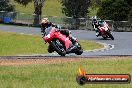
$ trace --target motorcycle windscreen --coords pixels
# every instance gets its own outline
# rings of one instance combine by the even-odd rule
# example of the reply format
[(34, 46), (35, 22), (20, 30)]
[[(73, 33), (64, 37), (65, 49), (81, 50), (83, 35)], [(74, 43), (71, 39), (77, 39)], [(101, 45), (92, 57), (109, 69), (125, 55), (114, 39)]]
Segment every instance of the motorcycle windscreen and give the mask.
[(100, 26), (103, 27), (105, 26), (104, 23), (101, 23)]
[(45, 29), (45, 35), (47, 36), (50, 32), (52, 29), (52, 27), (49, 27)]

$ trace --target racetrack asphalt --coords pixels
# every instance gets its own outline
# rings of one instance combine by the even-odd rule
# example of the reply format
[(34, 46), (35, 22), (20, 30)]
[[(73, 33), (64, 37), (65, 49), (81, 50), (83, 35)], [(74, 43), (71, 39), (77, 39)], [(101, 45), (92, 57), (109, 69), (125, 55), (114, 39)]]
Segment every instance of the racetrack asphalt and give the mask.
[[(101, 50), (94, 52), (95, 51), (88, 52), (84, 52), (81, 56), (87, 57), (92, 56), (103, 56), (107, 55), (105, 56), (120, 55), (132, 55), (132, 32), (112, 32), (115, 39), (116, 40), (113, 40), (109, 39), (105, 40), (101, 37), (97, 37), (96, 38), (95, 33), (94, 31), (80, 30), (71, 30), (73, 36), (74, 36), (79, 39), (88, 40), (90, 40), (103, 43), (109, 44), (113, 46), (114, 46), (114, 48), (112, 47), (114, 49), (105, 50)], [(40, 28), (26, 27), (16, 26), (12, 26), (0, 25), (0, 31), (13, 32), (17, 33), (26, 34), (41, 35), (41, 33)], [(56, 53), (55, 56), (58, 56)], [(70, 55), (73, 56), (75, 55)], [(52, 54), (51, 55), (52, 57)]]

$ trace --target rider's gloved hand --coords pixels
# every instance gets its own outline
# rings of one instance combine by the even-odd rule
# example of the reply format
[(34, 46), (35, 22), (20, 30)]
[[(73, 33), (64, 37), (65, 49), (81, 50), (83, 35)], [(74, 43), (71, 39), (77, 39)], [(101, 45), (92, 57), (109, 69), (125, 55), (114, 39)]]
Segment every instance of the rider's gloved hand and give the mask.
[(42, 36), (45, 36), (45, 32), (42, 32)]
[(56, 28), (55, 32), (56, 31), (60, 31), (60, 29)]
[(44, 33), (41, 34), (44, 36)]
[(57, 30), (61, 30), (61, 26), (60, 25), (56, 25), (55, 27)]
[(69, 31), (69, 36), (71, 33), (71, 31)]
[(58, 27), (56, 28), (61, 29), (61, 26), (59, 25), (56, 26)]

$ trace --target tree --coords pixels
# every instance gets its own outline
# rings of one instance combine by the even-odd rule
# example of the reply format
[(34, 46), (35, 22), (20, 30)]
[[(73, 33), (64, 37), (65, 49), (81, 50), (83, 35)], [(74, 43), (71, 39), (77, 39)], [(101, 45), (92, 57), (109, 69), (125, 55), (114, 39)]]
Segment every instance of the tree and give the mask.
[(82, 17), (86, 17), (88, 12), (89, 0), (61, 0), (62, 6), (63, 6), (62, 11), (66, 16), (76, 18)]
[(129, 15), (129, 20), (132, 21), (132, 7)]
[(132, 6), (132, 1), (130, 0), (126, 0), (127, 3), (131, 6)]
[(100, 6), (101, 2), (101, 0), (90, 0), (90, 7), (95, 8), (99, 6)]
[(114, 20), (115, 21), (128, 20), (128, 15), (130, 11), (130, 7), (126, 1), (127, 0), (104, 0), (103, 2), (102, 0), (101, 6), (98, 11), (97, 14), (100, 18), (101, 15), (101, 18), (106, 19)]
[(24, 5), (25, 7), (29, 2), (34, 1), (34, 21), (33, 25), (35, 26), (39, 25), (39, 22), (41, 18), (42, 12), (42, 10), (44, 3), (45, 0), (14, 0), (20, 4)]
[(128, 17), (129, 20), (132, 21), (132, 4), (131, 0), (126, 0), (126, 1), (130, 7), (130, 11)]
[(64, 21), (69, 24), (71, 25), (70, 29), (79, 29), (80, 25), (80, 19), (77, 18), (87, 17), (89, 2), (91, 0), (61, 0), (62, 6), (63, 6), (62, 10), (62, 14), (63, 12), (66, 16), (71, 17), (73, 18), (71, 19), (65, 19)]
[(33, 0), (13, 0), (15, 1), (19, 4), (21, 4), (25, 6), (30, 2)]
[(34, 12), (35, 16), (34, 14), (34, 23), (32, 24), (36, 25), (39, 24), (40, 18), (41, 20), (42, 10), (44, 3), (45, 0), (34, 0), (34, 10), (35, 8)]
[(7, 12), (15, 11), (14, 6), (9, 3), (9, 0), (0, 0), (0, 11), (9, 11)]
[(96, 0), (96, 2), (98, 5), (101, 4), (101, 0)]

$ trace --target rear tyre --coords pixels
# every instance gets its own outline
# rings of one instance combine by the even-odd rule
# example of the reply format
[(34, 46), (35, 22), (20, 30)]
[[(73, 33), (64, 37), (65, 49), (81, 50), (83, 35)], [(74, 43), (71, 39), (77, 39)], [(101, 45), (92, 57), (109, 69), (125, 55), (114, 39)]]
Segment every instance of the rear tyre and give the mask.
[(102, 36), (105, 41), (107, 38), (106, 36)]
[(75, 53), (77, 55), (81, 55), (83, 52), (83, 50), (81, 46), (77, 41), (75, 44), (76, 47), (77, 45), (77, 49)]
[(114, 38), (112, 34), (110, 33), (112, 32), (107, 31), (107, 35), (113, 40), (114, 40)]
[(66, 52), (65, 47), (60, 40), (56, 39), (57, 40), (53, 40), (51, 44), (54, 49), (59, 55), (64, 56), (66, 55)]

